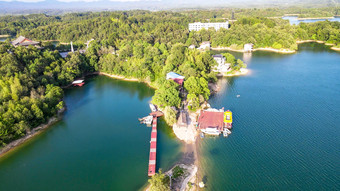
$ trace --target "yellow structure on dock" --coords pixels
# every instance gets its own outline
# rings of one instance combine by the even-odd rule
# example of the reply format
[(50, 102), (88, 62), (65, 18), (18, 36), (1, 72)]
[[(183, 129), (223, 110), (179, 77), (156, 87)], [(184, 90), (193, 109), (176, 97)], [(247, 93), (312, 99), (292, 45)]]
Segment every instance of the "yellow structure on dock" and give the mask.
[(224, 121), (225, 127), (228, 127), (226, 128), (231, 129), (232, 125), (232, 120), (233, 122), (232, 117), (232, 112), (230, 110), (226, 110), (228, 111), (224, 112)]

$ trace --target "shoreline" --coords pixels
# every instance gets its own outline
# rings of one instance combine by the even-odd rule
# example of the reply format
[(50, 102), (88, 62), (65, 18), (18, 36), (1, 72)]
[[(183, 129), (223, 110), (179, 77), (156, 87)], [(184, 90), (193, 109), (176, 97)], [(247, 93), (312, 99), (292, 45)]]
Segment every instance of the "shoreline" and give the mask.
[(10, 35), (0, 35), (0, 38), (6, 38), (10, 37)]
[(12, 151), (14, 150), (28, 141), (32, 139), (46, 130), (61, 119), (63, 115), (62, 115), (66, 109), (66, 107), (64, 107), (64, 108), (58, 111), (57, 115), (52, 117), (49, 119), (48, 119), (47, 123), (41, 124), (38, 126), (32, 129), (24, 136), (18, 139), (14, 140), (8, 144), (4, 147), (0, 149), (0, 158), (4, 157)]
[(104, 72), (95, 72), (91, 73), (85, 76), (92, 75), (103, 75), (111, 78), (118, 79), (124, 81), (135, 82), (139, 82), (147, 84), (148, 87), (149, 85), (149, 87), (154, 89), (158, 89), (158, 88), (152, 85), (151, 82), (143, 81), (136, 78), (128, 78), (123, 76), (112, 74), (111, 74)]
[(245, 68), (241, 68), (244, 70), (240, 71), (242, 70), (238, 71), (233, 71), (233, 73), (227, 74), (223, 74), (222, 73), (223, 77), (228, 77), (237, 76), (244, 75), (248, 74), (250, 70)]
[(311, 20), (326, 19), (333, 19), (336, 17), (332, 16), (334, 17), (311, 17), (297, 18), (297, 20)]
[(299, 40), (301, 41), (296, 41), (297, 44), (307, 43), (314, 42), (321, 44), (325, 44), (327, 46), (333, 46), (331, 47), (329, 48), (335, 51), (340, 51), (340, 47), (335, 47), (335, 44), (331, 43), (326, 43), (325, 41), (317, 40)]
[[(284, 49), (275, 49), (271, 47), (265, 47), (263, 48), (256, 48), (251, 51), (251, 52), (260, 51), (274, 52), (284, 54), (290, 54), (298, 52), (296, 50)], [(227, 50), (231, 51), (244, 53), (248, 52), (248, 51), (233, 49), (229, 47), (212, 47), (211, 50), (218, 50), (216, 51), (223, 50)]]

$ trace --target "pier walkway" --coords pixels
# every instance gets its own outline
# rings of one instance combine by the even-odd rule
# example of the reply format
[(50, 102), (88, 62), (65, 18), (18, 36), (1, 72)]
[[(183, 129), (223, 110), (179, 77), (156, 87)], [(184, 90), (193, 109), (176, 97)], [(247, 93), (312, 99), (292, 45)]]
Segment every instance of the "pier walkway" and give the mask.
[(156, 158), (157, 140), (157, 118), (163, 115), (163, 113), (159, 111), (154, 112), (150, 113), (151, 116), (153, 116), (152, 128), (151, 135), (150, 146), (149, 163), (148, 172), (148, 176), (153, 176), (156, 172)]

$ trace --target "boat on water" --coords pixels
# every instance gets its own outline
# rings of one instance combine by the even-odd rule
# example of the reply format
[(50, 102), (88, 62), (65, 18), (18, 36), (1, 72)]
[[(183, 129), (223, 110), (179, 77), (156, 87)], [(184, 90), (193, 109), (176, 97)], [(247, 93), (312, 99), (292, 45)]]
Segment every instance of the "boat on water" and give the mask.
[(85, 84), (84, 80), (76, 80), (71, 83), (73, 84), (71, 85), (80, 87), (83, 86)]
[(153, 116), (145, 116), (147, 117), (139, 118), (139, 120), (140, 122), (148, 125), (151, 125), (153, 120)]
[(152, 112), (156, 112), (157, 110), (156, 106), (154, 104), (150, 103), (149, 102), (149, 106)]
[(205, 136), (203, 132), (201, 132), (200, 135), (201, 138), (204, 138)]
[(225, 128), (224, 128), (223, 132), (223, 136), (226, 137), (230, 134), (231, 134), (231, 131), (229, 129)]

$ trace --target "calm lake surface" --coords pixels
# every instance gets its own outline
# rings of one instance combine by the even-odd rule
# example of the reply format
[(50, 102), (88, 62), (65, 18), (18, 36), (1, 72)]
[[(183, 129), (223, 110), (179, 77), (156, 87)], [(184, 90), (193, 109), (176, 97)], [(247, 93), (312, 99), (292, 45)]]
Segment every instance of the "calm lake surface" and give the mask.
[(201, 153), (201, 165), (207, 190), (340, 190), (340, 58), (340, 54), (327, 48), (320, 44), (310, 43), (300, 45), (298, 53), (289, 55), (284, 55), (266, 52), (255, 52), (250, 56), (237, 53), (233, 53), (236, 57), (245, 59), (251, 72), (246, 76), (228, 78), (219, 83), (224, 83), (224, 89), (210, 99), (211, 106), (217, 108), (225, 107), (233, 111), (234, 120), (232, 134), (227, 138), (220, 137), (216, 138), (204, 138), (200, 143)]
[[(70, 89), (66, 91), (65, 99), (67, 110), (63, 119), (31, 141), (0, 160), (0, 191), (21, 190), (29, 191), (64, 190), (138, 190), (146, 184), (149, 152), (149, 145), (151, 128), (138, 123), (138, 117), (146, 116), (150, 111), (148, 103), (155, 91), (140, 83), (120, 81), (101, 76), (88, 79), (84, 87)], [(180, 156), (181, 145), (164, 121), (158, 119), (158, 131), (157, 162), (158, 168), (169, 169)]]
[(323, 21), (327, 20), (332, 21), (339, 21), (340, 23), (340, 17), (337, 17), (329, 19), (308, 19), (298, 20), (298, 17), (294, 16), (285, 16), (283, 17), (282, 18), (282, 19), (289, 20), (289, 21), (292, 26), (293, 24), (298, 25), (300, 22), (309, 23), (320, 21)]

